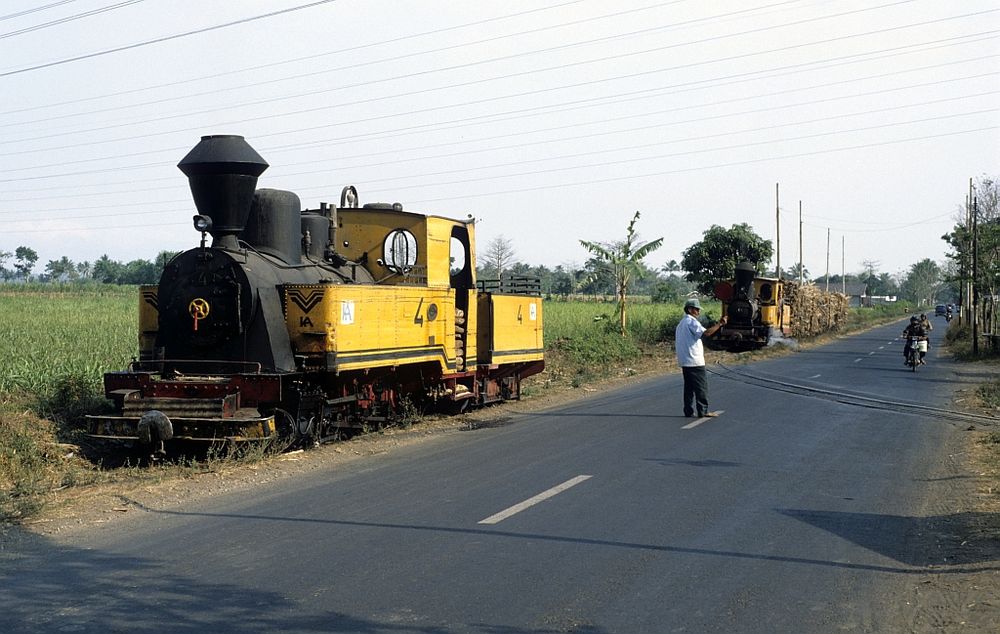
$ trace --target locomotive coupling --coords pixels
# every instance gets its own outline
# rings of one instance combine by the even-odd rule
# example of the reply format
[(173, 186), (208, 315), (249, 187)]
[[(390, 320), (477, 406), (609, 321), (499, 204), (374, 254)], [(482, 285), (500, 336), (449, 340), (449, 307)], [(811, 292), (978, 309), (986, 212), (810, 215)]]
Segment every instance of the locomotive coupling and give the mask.
[(173, 427), (171, 421), (163, 412), (156, 410), (149, 410), (140, 418), (137, 427), (137, 433), (139, 442), (145, 445), (151, 445), (158, 441), (167, 441), (173, 439)]

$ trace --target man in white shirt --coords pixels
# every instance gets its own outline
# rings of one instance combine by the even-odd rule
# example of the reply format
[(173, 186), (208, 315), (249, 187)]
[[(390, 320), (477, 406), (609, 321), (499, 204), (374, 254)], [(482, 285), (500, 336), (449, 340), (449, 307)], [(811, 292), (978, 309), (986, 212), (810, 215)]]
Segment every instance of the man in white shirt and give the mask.
[(675, 331), (675, 347), (679, 366), (682, 370), (684, 382), (684, 416), (693, 417), (696, 412), (698, 417), (713, 416), (718, 415), (708, 409), (708, 388), (702, 337), (714, 335), (728, 321), (725, 315), (714, 325), (707, 329), (697, 320), (701, 310), (699, 299), (688, 299), (684, 305), (685, 316), (679, 323)]

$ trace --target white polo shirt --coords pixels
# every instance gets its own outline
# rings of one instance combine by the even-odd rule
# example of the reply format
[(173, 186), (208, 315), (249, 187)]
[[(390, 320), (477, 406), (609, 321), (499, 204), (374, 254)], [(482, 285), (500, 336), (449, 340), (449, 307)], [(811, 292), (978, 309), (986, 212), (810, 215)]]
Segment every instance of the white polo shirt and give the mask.
[(678, 363), (681, 367), (696, 367), (705, 366), (703, 346), (701, 338), (706, 329), (696, 318), (689, 314), (685, 314), (684, 318), (678, 324), (675, 331), (675, 344)]

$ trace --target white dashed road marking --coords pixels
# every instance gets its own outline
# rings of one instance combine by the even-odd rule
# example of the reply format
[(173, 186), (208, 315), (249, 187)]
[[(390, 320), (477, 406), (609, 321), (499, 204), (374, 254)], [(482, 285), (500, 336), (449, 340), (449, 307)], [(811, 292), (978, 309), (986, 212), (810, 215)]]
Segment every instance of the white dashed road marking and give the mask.
[(861, 361), (862, 359), (863, 358), (858, 358), (854, 360), (854, 363), (857, 363)]
[[(699, 418), (692, 422), (688, 424), (683, 426), (682, 429), (691, 429), (698, 426), (707, 421), (716, 417), (709, 417), (708, 416)], [(724, 410), (719, 410), (715, 412), (715, 414), (720, 415), (724, 413)]]
[(816, 375), (809, 377), (809, 379), (813, 379), (818, 378), (822, 375), (820, 374), (816, 374)]
[(561, 484), (547, 490), (524, 501), (510, 507), (478, 522), (480, 524), (496, 524), (509, 517), (558, 494), (592, 477), (591, 475), (579, 475)]

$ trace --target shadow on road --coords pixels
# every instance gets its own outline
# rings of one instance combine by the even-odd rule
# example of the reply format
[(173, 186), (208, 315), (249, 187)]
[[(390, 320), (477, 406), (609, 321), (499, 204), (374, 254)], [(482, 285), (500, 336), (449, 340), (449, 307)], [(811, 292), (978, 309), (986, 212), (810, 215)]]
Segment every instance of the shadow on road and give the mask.
[[(457, 624), (455, 628), (425, 623), (374, 620), (331, 610), (319, 614), (300, 604), (296, 595), (311, 595), (313, 589), (298, 587), (265, 589), (240, 586), (243, 570), (229, 570), (230, 583), (205, 582), (196, 571), (179, 575), (174, 567), (153, 558), (136, 557), (54, 544), (45, 538), (21, 533), (7, 533), (0, 544), (0, 632), (35, 633), (64, 632), (226, 632), (320, 632), (449, 634), (455, 632), (554, 634), (560, 629), (534, 629), (484, 623)], [(606, 634), (605, 630), (584, 625), (573, 631), (583, 634)], [(330, 570), (331, 586), (351, 584), (351, 579), (336, 579), (336, 571)], [(150, 551), (156, 551), (156, 543), (149, 543)]]
[[(985, 571), (1000, 571), (1000, 541), (991, 538), (992, 547), (986, 551), (979, 543), (975, 556), (961, 556), (964, 530), (972, 526), (1000, 527), (1000, 516), (995, 514), (963, 513), (947, 516), (919, 518), (853, 513), (837, 513), (782, 509), (775, 511), (821, 528), (893, 559), (903, 565), (897, 566), (871, 563), (849, 562), (774, 553), (761, 553), (650, 543), (642, 543), (560, 535), (515, 532), (467, 526), (443, 526), (330, 519), (319, 517), (281, 517), (247, 514), (196, 512), (152, 509), (137, 502), (130, 503), (151, 513), (176, 516), (239, 519), (255, 523), (277, 523), (285, 526), (274, 530), (295, 532), (295, 524), (315, 524), (346, 528), (378, 529), (385, 532), (385, 539), (402, 539), (407, 532), (428, 532), (535, 541), (541, 541), (688, 555), (774, 562), (903, 574), (960, 574)], [(954, 554), (946, 558), (929, 556), (919, 557), (908, 553), (912, 550), (926, 547), (926, 539), (920, 540), (921, 532), (932, 537), (955, 540)], [(269, 530), (260, 524), (253, 530)], [(951, 545), (940, 544), (939, 550)]]
[(860, 546), (906, 565), (947, 573), (950, 566), (966, 566), (1000, 561), (1000, 539), (995, 538), (1000, 527), (1000, 515), (993, 513), (965, 512), (946, 515), (923, 517), (912, 517), (882, 514), (784, 509), (779, 509), (781, 513), (836, 535)]

